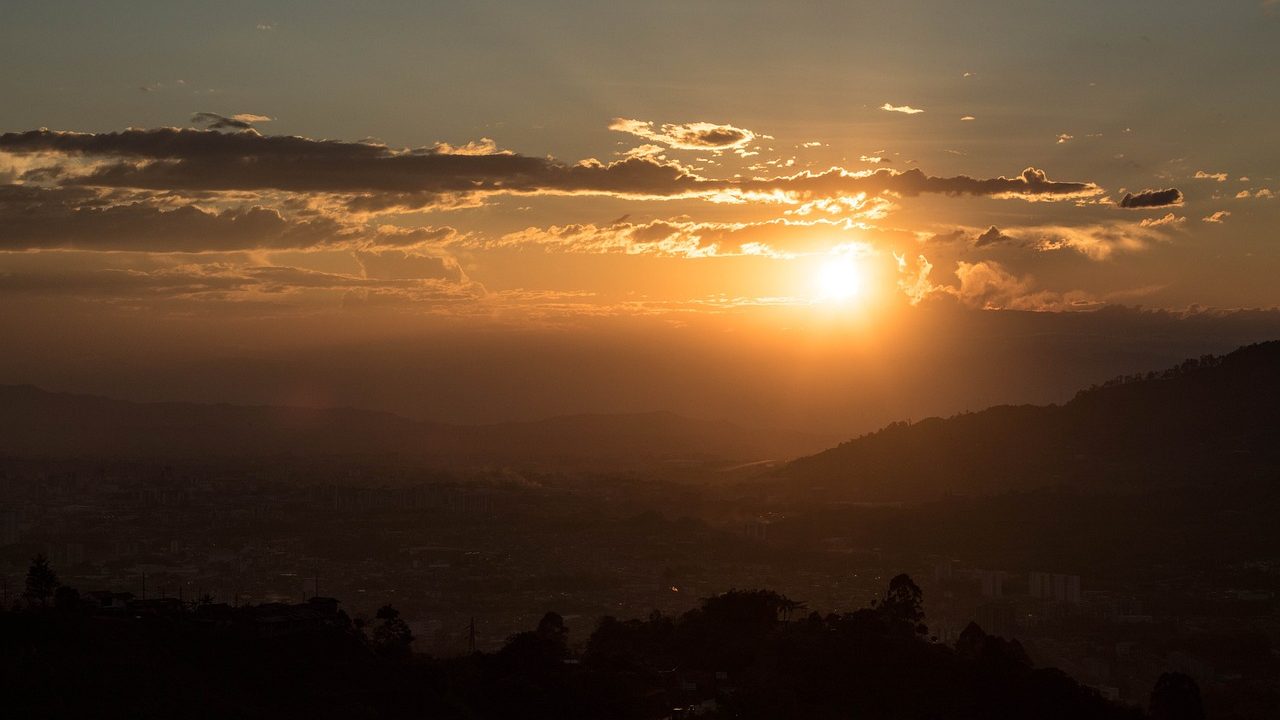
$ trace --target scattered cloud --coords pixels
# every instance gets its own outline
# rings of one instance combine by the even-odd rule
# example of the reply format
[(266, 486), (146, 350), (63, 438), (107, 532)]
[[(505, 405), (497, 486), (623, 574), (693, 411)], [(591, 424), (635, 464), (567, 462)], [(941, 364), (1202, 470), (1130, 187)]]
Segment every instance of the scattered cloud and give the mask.
[(661, 143), (675, 149), (696, 150), (723, 150), (740, 148), (750, 143), (757, 135), (751, 131), (725, 124), (702, 122), (679, 124), (665, 124), (655, 130), (653, 122), (622, 118), (615, 118), (609, 126), (610, 130), (628, 133), (655, 142)]
[(1074, 135), (1063, 133), (1056, 136), (1056, 144), (1064, 144), (1074, 139)]
[(785, 215), (802, 216), (822, 214), (843, 217), (850, 220), (878, 220), (883, 218), (896, 206), (888, 199), (879, 195), (869, 195), (865, 192), (851, 195), (842, 195), (835, 197), (821, 197), (804, 203), (792, 209), (784, 211)]
[(992, 261), (984, 261), (973, 263), (958, 261), (955, 272), (959, 285), (945, 290), (968, 306), (989, 310), (1022, 310), (1042, 312), (1050, 311), (1057, 312), (1097, 308), (1101, 303), (1090, 294), (1080, 291), (1072, 291), (1064, 293), (1035, 289), (1035, 283), (1030, 276), (1015, 276), (999, 263)]
[(1167, 231), (1179, 226), (1186, 220), (1170, 213), (1161, 219), (1145, 219), (1139, 222), (1116, 222), (1075, 225), (1036, 225), (1007, 228), (991, 226), (985, 229), (961, 228), (946, 233), (921, 236), (924, 242), (935, 245), (962, 243), (975, 249), (999, 246), (1041, 253), (1070, 250), (1096, 261), (1106, 260), (1118, 252), (1139, 252), (1168, 239)]
[(464, 282), (466, 277), (457, 261), (451, 257), (434, 254), (427, 254), (414, 250), (394, 249), (359, 250), (353, 254), (361, 267), (365, 279), (388, 280), (445, 280), (453, 282)]
[(462, 145), (453, 145), (443, 142), (436, 143), (433, 147), (434, 152), (449, 155), (479, 156), (488, 155), (513, 155), (512, 151), (500, 150), (494, 140), (485, 136), (476, 141), (470, 141)]
[(923, 233), (919, 235), (921, 241), (928, 244), (946, 244), (969, 240), (972, 234), (961, 227), (947, 232), (935, 233)]
[(970, 115), (965, 115), (961, 117), (960, 118), (961, 121), (973, 121), (977, 119), (974, 116)]
[(1213, 180), (1219, 182), (1225, 182), (1228, 178), (1228, 174), (1225, 172), (1210, 173), (1202, 170), (1197, 170), (1194, 175), (1194, 179), (1204, 179)]
[(917, 305), (935, 293), (939, 289), (930, 278), (933, 266), (923, 254), (918, 255), (913, 262), (909, 263), (905, 255), (894, 253), (899, 275), (897, 282), (898, 289), (906, 296), (912, 305)]
[(907, 105), (895, 106), (890, 103), (886, 102), (879, 109), (887, 111), (912, 115), (915, 114), (923, 113), (924, 110)]
[(749, 255), (783, 258), (826, 253), (835, 246), (858, 247), (869, 251), (869, 245), (860, 241), (856, 226), (846, 221), (822, 218), (813, 220), (783, 219), (744, 223), (702, 222), (676, 219), (634, 223), (621, 219), (605, 225), (581, 224), (545, 227), (531, 227), (493, 239), (474, 237), (460, 238), (458, 244), (467, 248), (535, 247), (567, 253), (650, 255), (697, 258)]
[(1071, 291), (1063, 293), (1037, 289), (1031, 276), (1016, 276), (998, 262), (987, 260), (976, 262), (957, 261), (954, 273), (958, 284), (950, 285), (935, 283), (931, 277), (934, 266), (924, 255), (918, 255), (914, 262), (909, 262), (904, 255), (894, 254), (899, 273), (898, 288), (914, 306), (928, 300), (949, 299), (970, 307), (991, 310), (1018, 310), (1044, 312), (1076, 311), (1094, 309), (1103, 304), (1089, 294), (1081, 291)]
[(1149, 224), (1122, 222), (1080, 225), (1055, 225), (1005, 231), (1024, 240), (1028, 246), (1042, 252), (1065, 250), (1075, 251), (1095, 261), (1104, 261), (1114, 256), (1117, 252), (1140, 252), (1168, 239), (1167, 231), (1177, 226), (1177, 222)]
[(1159, 218), (1146, 218), (1140, 221), (1140, 227), (1150, 227), (1175, 226), (1184, 224), (1186, 221), (1186, 217), (1178, 216), (1171, 212)]
[(1223, 223), (1231, 214), (1231, 212), (1224, 210), (1219, 210), (1208, 216), (1202, 218), (1202, 221), (1207, 223), (1218, 224)]

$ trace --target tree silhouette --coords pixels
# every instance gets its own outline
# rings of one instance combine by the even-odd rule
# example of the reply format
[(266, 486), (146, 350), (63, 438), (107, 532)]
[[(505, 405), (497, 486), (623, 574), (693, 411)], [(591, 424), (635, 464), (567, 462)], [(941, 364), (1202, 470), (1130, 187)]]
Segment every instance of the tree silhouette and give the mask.
[(1149, 703), (1149, 714), (1152, 720), (1204, 720), (1205, 715), (1199, 687), (1192, 678), (1182, 673), (1170, 672), (1161, 675), (1154, 686)]
[(536, 633), (539, 637), (563, 646), (567, 644), (568, 630), (564, 623), (563, 618), (560, 614), (553, 611), (548, 611), (540, 621), (537, 628)]
[(890, 581), (886, 594), (879, 605), (880, 611), (891, 618), (909, 624), (917, 634), (927, 634), (927, 627), (923, 622), (925, 615), (922, 606), (922, 591), (908, 575), (904, 573), (896, 576)]
[(38, 601), (41, 607), (46, 607), (48, 601), (60, 584), (56, 575), (43, 554), (39, 554), (31, 561), (26, 578), (25, 595), (29, 602), (34, 602)]
[(499, 658), (507, 668), (520, 668), (522, 673), (535, 669), (537, 673), (550, 668), (556, 668), (568, 653), (567, 640), (569, 631), (561, 615), (553, 611), (548, 611), (540, 620), (535, 630), (522, 632), (510, 636), (499, 654)]
[(413, 639), (412, 633), (408, 625), (400, 616), (400, 612), (390, 605), (384, 605), (377, 612), (375, 618), (380, 621), (373, 631), (371, 640), (375, 649), (378, 653), (391, 658), (404, 658), (410, 656)]
[[(766, 720), (853, 718), (1022, 718), (1088, 720), (1142, 720), (1142, 710), (1112, 703), (1059, 671), (1033, 667), (1018, 642), (990, 636), (971, 623), (953, 650), (920, 637), (911, 623), (921, 618), (919, 587), (899, 575), (875, 608), (782, 620), (801, 604), (768, 590), (737, 590), (705, 599), (700, 606), (673, 618), (656, 612), (645, 619), (602, 619), (577, 662), (566, 662), (568, 629), (562, 616), (547, 612), (533, 629), (513, 635), (499, 652), (407, 661), (412, 636), (399, 611), (387, 604), (367, 623), (368, 637), (346, 623), (304, 623), (292, 634), (263, 643), (256, 633), (210, 629), (202, 613), (180, 614), (167, 623), (83, 622), (95, 609), (92, 602), (78, 612), (0, 613), (0, 672), (18, 672), (4, 703), (20, 717), (135, 716), (137, 706), (157, 709), (146, 717), (177, 716), (192, 705), (192, 691), (233, 715), (308, 717), (465, 717), (473, 720), (607, 718), (630, 720), (672, 716), (673, 705), (709, 704), (713, 717)], [(1187, 676), (1165, 675), (1152, 693), (1151, 720), (1202, 720), (1198, 689)], [(256, 618), (229, 611), (228, 621), (254, 623)], [(4, 658), (29, 657), (34, 649), (41, 662), (5, 662)], [(75, 592), (64, 586), (54, 597), (71, 598)], [(49, 692), (49, 677), (57, 677), (59, 694)]]

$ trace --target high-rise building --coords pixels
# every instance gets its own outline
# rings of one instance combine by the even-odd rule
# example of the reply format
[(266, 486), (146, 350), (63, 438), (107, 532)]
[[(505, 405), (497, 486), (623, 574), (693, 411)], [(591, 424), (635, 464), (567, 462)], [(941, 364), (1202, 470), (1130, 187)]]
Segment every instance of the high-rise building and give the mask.
[(1066, 603), (1077, 604), (1081, 603), (1081, 580), (1079, 575), (1037, 572), (1032, 572), (1029, 576), (1029, 594), (1034, 597)]

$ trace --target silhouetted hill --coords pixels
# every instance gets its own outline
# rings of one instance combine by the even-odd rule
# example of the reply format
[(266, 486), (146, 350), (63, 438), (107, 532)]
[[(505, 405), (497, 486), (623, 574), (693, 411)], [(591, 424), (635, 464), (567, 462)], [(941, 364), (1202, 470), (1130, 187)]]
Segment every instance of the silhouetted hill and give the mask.
[(893, 425), (815, 455), (794, 461), (772, 476), (789, 488), (829, 499), (868, 501), (920, 500), (951, 494), (983, 494), (1062, 484), (1081, 489), (1120, 491), (1191, 484), (1226, 483), (1258, 477), (1280, 466), (1280, 341), (1243, 347), (1225, 356), (1189, 360), (1170, 370), (1120, 378), (1082, 392), (1063, 406), (998, 406), (979, 412)]
[(454, 465), (534, 463), (553, 466), (582, 465), (633, 466), (700, 461), (744, 461), (791, 457), (823, 447), (824, 439), (795, 433), (748, 429), (725, 422), (702, 421), (668, 413), (567, 416), (541, 421), (480, 426), (461, 426), (413, 421), (393, 414), (345, 408), (325, 409), (185, 403), (136, 403), (94, 396), (49, 392), (30, 386), (0, 386), (0, 453), (24, 457), (142, 457), (154, 459), (310, 457), (371, 457)]

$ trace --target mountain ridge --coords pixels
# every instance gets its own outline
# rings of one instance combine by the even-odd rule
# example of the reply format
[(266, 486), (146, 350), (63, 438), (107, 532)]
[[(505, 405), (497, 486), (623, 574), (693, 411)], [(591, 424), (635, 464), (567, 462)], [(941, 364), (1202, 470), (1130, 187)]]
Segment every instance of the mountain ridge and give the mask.
[(931, 499), (949, 494), (988, 494), (1057, 485), (1093, 490), (1234, 480), (1280, 464), (1280, 340), (1245, 346), (1223, 356), (1205, 356), (1162, 371), (1125, 377), (1083, 390), (1062, 405), (1003, 405), (949, 417), (894, 423), (814, 455), (794, 460), (769, 475), (773, 482), (829, 495), (832, 499), (864, 501), (910, 501)]
[(664, 462), (733, 461), (796, 456), (825, 446), (827, 438), (692, 418), (665, 411), (613, 414), (572, 414), (537, 420), (478, 425), (455, 425), (414, 420), (388, 412), (347, 407), (325, 408), (174, 401), (136, 402), (94, 395), (48, 391), (32, 385), (0, 385), (0, 452), (23, 457), (76, 456), (180, 458), (381, 455), (441, 465), (511, 464), (530, 463), (553, 466), (580, 465), (645, 465)]

